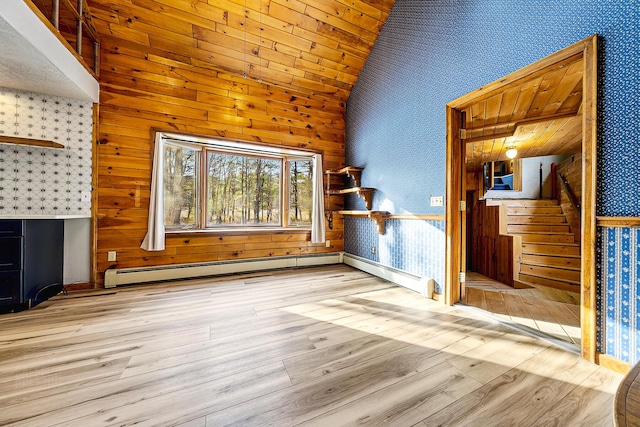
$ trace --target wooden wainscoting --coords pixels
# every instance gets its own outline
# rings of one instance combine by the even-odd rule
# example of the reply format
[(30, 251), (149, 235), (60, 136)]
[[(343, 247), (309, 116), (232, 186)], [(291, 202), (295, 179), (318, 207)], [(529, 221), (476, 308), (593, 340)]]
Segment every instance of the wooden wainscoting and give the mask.
[(404, 426), (463, 425), (498, 425), (521, 426), (564, 425), (611, 426), (614, 394), (622, 376), (531, 336), (527, 336), (465, 308), (445, 306), (357, 270), (343, 265), (259, 273), (77, 293), (53, 298), (32, 310), (0, 316), (0, 424), (17, 426), (68, 425), (211, 426), (234, 425), (320, 426), (368, 424)]

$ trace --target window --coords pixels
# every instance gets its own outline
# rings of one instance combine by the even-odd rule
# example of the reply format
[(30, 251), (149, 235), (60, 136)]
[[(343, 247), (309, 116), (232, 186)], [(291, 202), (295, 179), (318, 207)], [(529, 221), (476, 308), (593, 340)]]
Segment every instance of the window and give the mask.
[(164, 225), (167, 230), (202, 229), (229, 229), (235, 227), (310, 227), (312, 222), (313, 172), (313, 154), (244, 144), (221, 141), (210, 141), (206, 143), (166, 139), (164, 143), (163, 186), (164, 208)]

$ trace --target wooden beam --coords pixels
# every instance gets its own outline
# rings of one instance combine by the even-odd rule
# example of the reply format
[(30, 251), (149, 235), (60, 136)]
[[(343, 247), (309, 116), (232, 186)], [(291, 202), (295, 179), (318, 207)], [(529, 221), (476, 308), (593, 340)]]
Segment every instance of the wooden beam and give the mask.
[[(488, 140), (503, 138), (511, 137), (513, 136), (515, 132), (515, 127), (513, 130), (499, 133), (492, 135), (481, 136), (470, 138), (463, 139), (465, 144), (473, 143)], [(468, 136), (468, 131), (467, 134)]]
[(516, 127), (534, 123), (539, 123), (561, 119), (575, 117), (580, 114), (577, 112), (573, 112), (571, 113), (559, 114), (555, 114), (543, 116), (534, 117), (515, 121), (503, 122), (496, 123), (491, 125), (466, 128), (467, 134), (471, 131), (483, 130), (492, 129), (499, 126), (512, 126)]

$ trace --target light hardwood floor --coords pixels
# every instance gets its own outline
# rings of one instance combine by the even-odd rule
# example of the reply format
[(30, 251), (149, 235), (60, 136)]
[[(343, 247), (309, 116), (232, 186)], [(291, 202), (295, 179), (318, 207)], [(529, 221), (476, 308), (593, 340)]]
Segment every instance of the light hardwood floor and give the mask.
[(344, 265), (340, 265), (130, 287), (59, 296), (27, 312), (0, 315), (0, 425), (31, 426), (258, 426), (340, 426), (344, 425), (445, 426), (611, 426), (613, 396), (622, 377), (539, 339), (523, 334), (462, 307), (448, 307)]
[(533, 285), (529, 288), (517, 289), (495, 280), (474, 272), (467, 272), (464, 303), (488, 312), (505, 322), (515, 324), (533, 331), (537, 331), (563, 343), (574, 352), (579, 353), (581, 336), (580, 321), (580, 294), (538, 285)]

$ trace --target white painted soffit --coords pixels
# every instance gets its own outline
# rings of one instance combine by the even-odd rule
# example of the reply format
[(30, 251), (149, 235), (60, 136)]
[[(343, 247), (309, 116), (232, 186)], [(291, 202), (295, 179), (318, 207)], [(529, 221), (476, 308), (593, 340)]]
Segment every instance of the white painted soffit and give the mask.
[(31, 10), (23, 0), (0, 0), (0, 87), (15, 89), (95, 102), (99, 102), (99, 83)]

